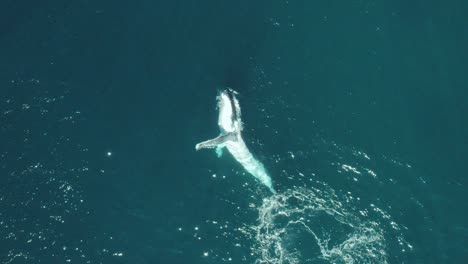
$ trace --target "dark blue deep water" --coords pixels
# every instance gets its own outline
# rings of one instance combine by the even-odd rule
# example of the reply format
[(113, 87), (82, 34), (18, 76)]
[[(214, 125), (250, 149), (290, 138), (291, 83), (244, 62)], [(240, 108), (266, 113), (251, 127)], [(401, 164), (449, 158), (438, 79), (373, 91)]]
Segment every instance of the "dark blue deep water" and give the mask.
[[(88, 1), (22, 1), (4, 0), (0, 2), (0, 263), (303, 263), (468, 263), (468, 185), (466, 164), (468, 152), (468, 4), (464, 1), (337, 1), (333, 0), (305, 1), (217, 1), (149, 1)], [(216, 94), (226, 86), (237, 90), (245, 125), (243, 136), (252, 153), (265, 165), (279, 194), (273, 195), (245, 171), (227, 152), (219, 159), (213, 151), (195, 151), (194, 144), (218, 135)]]

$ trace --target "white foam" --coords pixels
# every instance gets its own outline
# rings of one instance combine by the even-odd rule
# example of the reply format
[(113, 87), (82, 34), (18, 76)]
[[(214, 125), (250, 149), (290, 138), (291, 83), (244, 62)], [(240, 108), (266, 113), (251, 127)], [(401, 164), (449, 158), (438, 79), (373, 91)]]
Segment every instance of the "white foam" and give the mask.
[[(382, 230), (377, 223), (366, 220), (362, 215), (356, 214), (340, 202), (332, 190), (325, 185), (319, 189), (312, 188), (308, 189), (302, 187), (269, 197), (263, 200), (263, 204), (259, 209), (259, 224), (252, 228), (256, 231), (254, 253), (258, 258), (256, 263), (269, 263), (273, 264), (286, 263), (303, 263), (304, 254), (308, 254), (308, 258), (314, 251), (315, 257), (331, 263), (386, 263), (387, 257), (385, 250), (385, 241)], [(303, 239), (312, 240), (317, 244), (302, 247), (296, 242)], [(322, 223), (324, 216), (333, 226), (327, 226), (316, 223)], [(336, 230), (341, 230), (342, 236), (336, 236)]]

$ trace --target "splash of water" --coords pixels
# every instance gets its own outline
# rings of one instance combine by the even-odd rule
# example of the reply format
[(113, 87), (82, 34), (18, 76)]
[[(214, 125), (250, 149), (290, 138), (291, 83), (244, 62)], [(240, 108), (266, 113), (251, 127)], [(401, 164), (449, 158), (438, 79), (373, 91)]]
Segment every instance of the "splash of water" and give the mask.
[(252, 251), (258, 256), (255, 263), (308, 263), (320, 261), (335, 263), (386, 263), (385, 241), (382, 230), (376, 222), (367, 221), (352, 213), (354, 211), (345, 204), (341, 203), (335, 193), (324, 184), (320, 189), (299, 187), (264, 199), (259, 211), (258, 225), (253, 227), (255, 244)]

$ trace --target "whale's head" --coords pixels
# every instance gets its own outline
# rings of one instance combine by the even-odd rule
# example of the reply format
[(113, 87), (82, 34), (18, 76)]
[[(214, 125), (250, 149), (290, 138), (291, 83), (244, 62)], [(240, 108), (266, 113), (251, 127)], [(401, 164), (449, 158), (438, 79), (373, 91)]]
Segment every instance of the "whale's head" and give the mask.
[(242, 124), (240, 116), (240, 110), (239, 103), (236, 97), (237, 92), (231, 89), (222, 90), (217, 97), (219, 114), (218, 124), (222, 132), (227, 133), (236, 132), (240, 132), (242, 129)]

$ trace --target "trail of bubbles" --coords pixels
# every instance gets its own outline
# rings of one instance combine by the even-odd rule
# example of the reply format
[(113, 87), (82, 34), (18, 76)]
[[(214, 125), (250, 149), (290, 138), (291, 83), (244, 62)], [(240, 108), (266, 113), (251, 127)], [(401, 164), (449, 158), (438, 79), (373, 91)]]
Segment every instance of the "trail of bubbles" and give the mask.
[[(323, 184), (320, 189), (314, 188), (307, 189), (302, 187), (286, 191), (280, 194), (264, 199), (263, 203), (259, 210), (259, 224), (252, 228), (256, 231), (254, 236), (255, 244), (253, 251), (258, 257), (256, 263), (307, 263), (320, 260), (335, 263), (386, 263), (385, 241), (382, 230), (376, 222), (366, 221), (353, 214), (353, 209), (340, 202), (335, 193), (327, 186)], [(315, 243), (303, 243), (306, 241), (314, 241)]]

